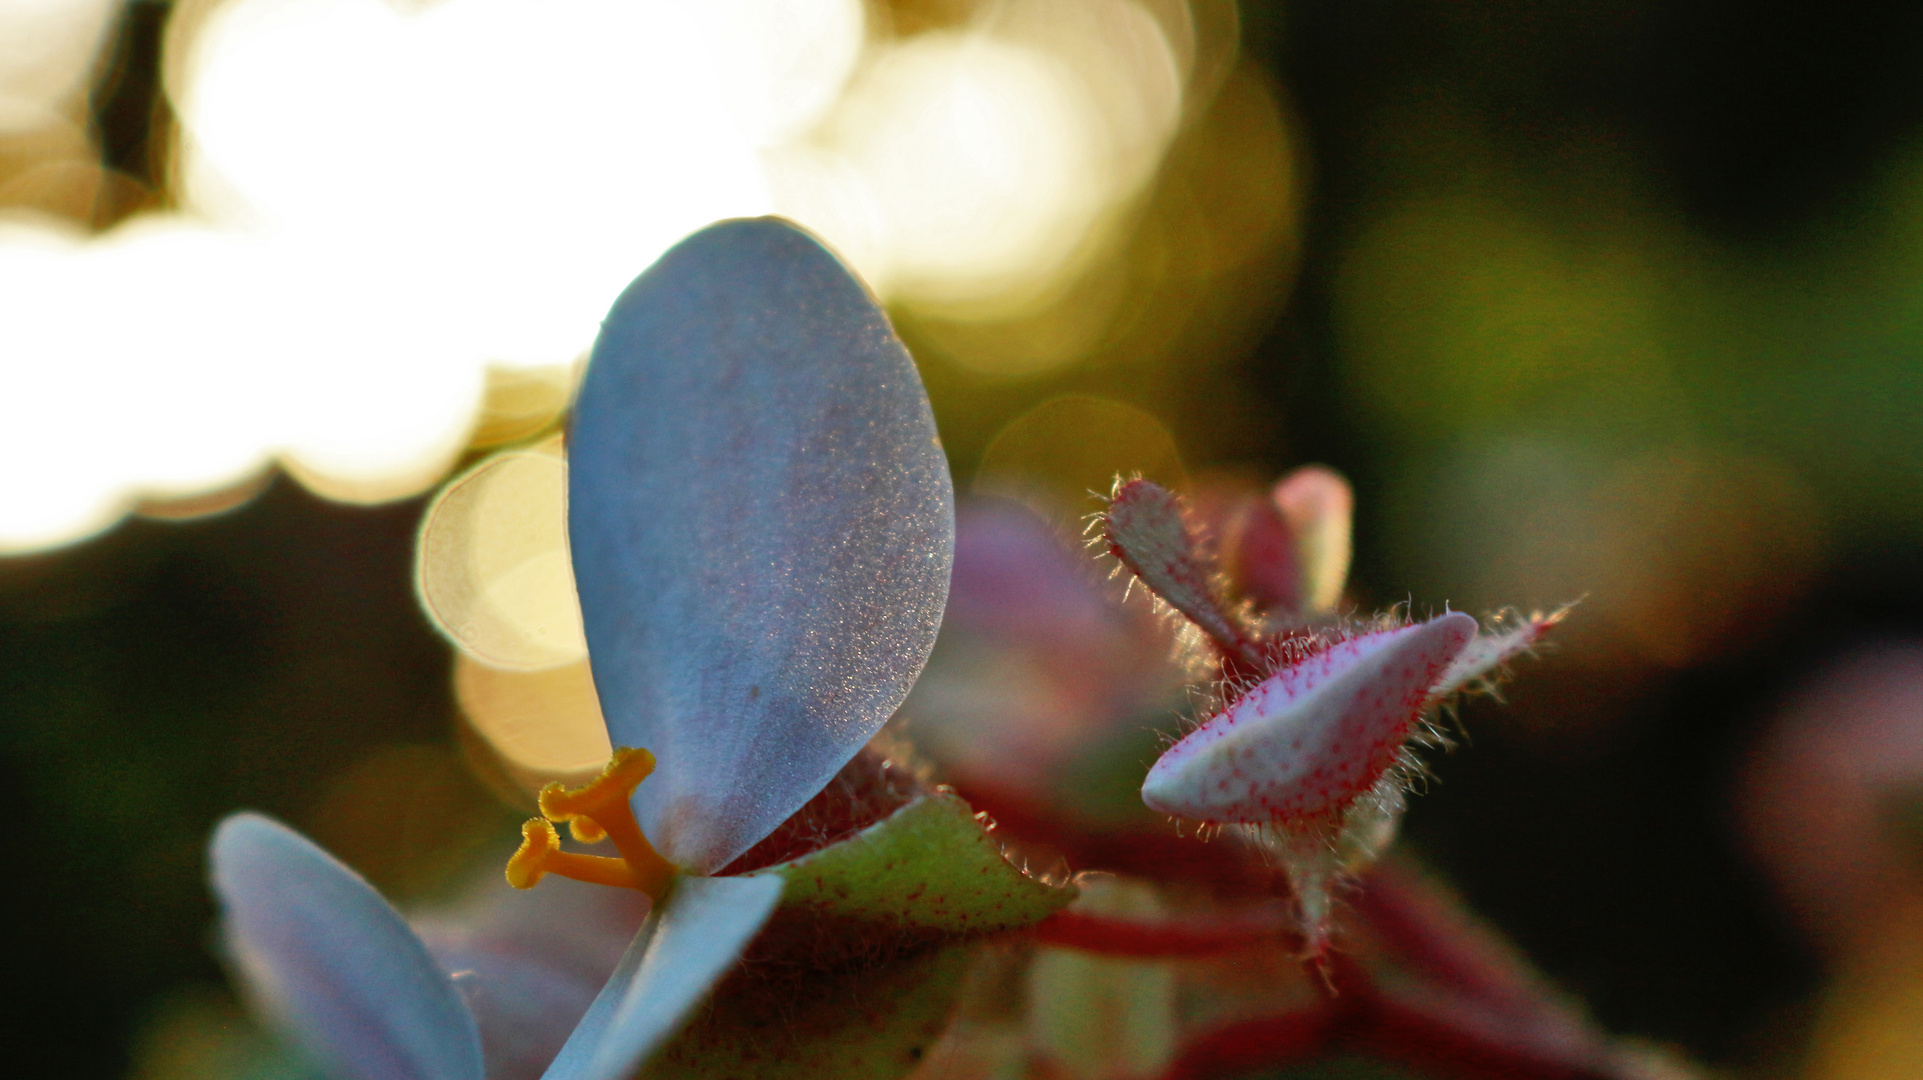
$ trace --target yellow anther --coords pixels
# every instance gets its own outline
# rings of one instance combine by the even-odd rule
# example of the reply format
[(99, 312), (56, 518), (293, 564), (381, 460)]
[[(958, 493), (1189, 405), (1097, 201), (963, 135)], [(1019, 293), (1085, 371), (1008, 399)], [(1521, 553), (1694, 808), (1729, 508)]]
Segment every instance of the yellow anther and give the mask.
[[(524, 843), (508, 865), (509, 882), (519, 888), (531, 887), (543, 873), (554, 873), (580, 880), (636, 888), (658, 899), (671, 882), (676, 871), (648, 842), (634, 817), (629, 802), (635, 788), (655, 769), (655, 758), (646, 749), (618, 748), (600, 777), (580, 788), (569, 790), (557, 782), (548, 784), (540, 793), (539, 806), (546, 820), (534, 819), (523, 826)], [(550, 822), (567, 822), (576, 840), (587, 844), (610, 838), (620, 853), (620, 860), (559, 851), (559, 840)]]
[(654, 770), (656, 762), (652, 753), (644, 749), (617, 748), (600, 776), (580, 788), (567, 789), (557, 781), (548, 783), (538, 795), (541, 813), (551, 821), (562, 822), (584, 816), (594, 818), (617, 804), (626, 806), (634, 791)]
[(522, 827), (523, 841), (520, 847), (508, 862), (506, 869), (507, 881), (516, 889), (531, 889), (547, 873), (546, 860), (559, 850), (559, 839), (552, 825), (545, 818), (530, 818)]
[(541, 818), (531, 818), (522, 826), (523, 843), (507, 864), (506, 873), (508, 883), (518, 889), (532, 888), (548, 873), (592, 883), (621, 887), (638, 888), (635, 877), (624, 860), (566, 852), (559, 849), (559, 838), (551, 823)]

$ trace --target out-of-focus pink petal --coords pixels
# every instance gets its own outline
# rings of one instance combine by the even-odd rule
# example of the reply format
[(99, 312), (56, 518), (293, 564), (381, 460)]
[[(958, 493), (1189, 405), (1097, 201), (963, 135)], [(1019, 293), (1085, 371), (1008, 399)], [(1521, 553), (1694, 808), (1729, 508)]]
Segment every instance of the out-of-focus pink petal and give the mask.
[(1272, 490), (1271, 497), (1294, 539), (1299, 577), (1298, 593), (1302, 607), (1309, 612), (1332, 611), (1341, 598), (1352, 558), (1353, 492), (1345, 477), (1323, 466), (1304, 466), (1284, 477)]
[(1923, 641), (1901, 640), (1872, 645), (1827, 667), (1787, 701), (1775, 722), (1753, 751), (1739, 790), (1739, 813), (1745, 834), (1795, 915), (1827, 946), (1844, 949), (1856, 944), (1855, 936), (1878, 928), (1882, 914), (1923, 896), (1923, 874), (1891, 830), (1896, 798), (1914, 799), (1923, 786)]
[(1256, 498), (1238, 499), (1233, 516), (1223, 522), (1219, 541), (1223, 549), (1224, 568), (1234, 586), (1259, 609), (1297, 613), (1304, 609), (1302, 562), (1295, 535), (1273, 505)]
[(541, 1075), (610, 975), (647, 914), (647, 896), (630, 890), (603, 888), (552, 876), (535, 890), (513, 890), (493, 867), (456, 906), (414, 917), (412, 925), (441, 967), (450, 973), (477, 1020), (486, 1058), (488, 1080), (533, 1080)]
[(946, 613), (948, 623), (980, 632), (1032, 639), (1072, 639), (1100, 633), (1117, 619), (1099, 584), (1094, 562), (1085, 552), (1069, 547), (1044, 520), (1021, 504), (1005, 499), (977, 498), (958, 507), (953, 577)]
[(955, 577), (939, 641), (902, 711), (917, 749), (961, 783), (992, 775), (996, 782), (1046, 797), (1058, 795), (1063, 774), (1091, 746), (1152, 723), (1180, 702), (1181, 670), (1171, 658), (1174, 643), (1169, 622), (1154, 613), (1146, 595), (1121, 604), (1122, 585), (1102, 579), (1100, 564), (1084, 549), (1017, 502), (975, 498), (958, 506)]

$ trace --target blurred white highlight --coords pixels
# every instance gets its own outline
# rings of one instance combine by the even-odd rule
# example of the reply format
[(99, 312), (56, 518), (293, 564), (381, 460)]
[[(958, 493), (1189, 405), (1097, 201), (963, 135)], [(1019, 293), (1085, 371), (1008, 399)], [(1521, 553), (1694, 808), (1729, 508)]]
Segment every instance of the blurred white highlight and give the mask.
[(73, 102), (85, 90), (85, 79), (92, 69), (104, 34), (121, 5), (112, 0), (0, 0), (0, 134), (29, 130), (57, 122), (63, 107)]
[(838, 246), (879, 293), (914, 307), (965, 318), (1007, 318), (1044, 305), (1073, 278), (1110, 217), (1143, 187), (1160, 159), (1181, 115), (1182, 86), (1176, 58), (1157, 21), (1131, 0), (1083, 0), (1077, 3), (1006, 5), (966, 29), (935, 32), (879, 47), (813, 142), (776, 161), (776, 206), (819, 231)]
[[(429, 489), (471, 441), (491, 442), (544, 424), (607, 307), (628, 281), (680, 237), (718, 218), (780, 211), (825, 235), (886, 300), (956, 318), (1005, 319), (1046, 304), (1072, 282), (1150, 181), (1182, 117), (1187, 37), (1168, 29), (1177, 1), (1093, 0), (984, 5), (967, 25), (900, 39), (869, 33), (860, 0), (450, 0), (411, 6), (376, 0), (210, 0), (177, 9), (163, 69), (182, 126), (177, 213), (147, 216), (88, 239), (43, 222), (0, 226), (0, 378), (9, 425), (0, 434), (0, 554), (55, 546), (105, 528), (146, 499), (188, 500), (255, 481), (276, 462), (323, 496), (371, 503)], [(19, 27), (59, 7), (74, 20), (81, 0), (0, 0), (0, 98), (13, 93)], [(543, 405), (509, 424), (481, 407), (492, 378), (544, 387)]]

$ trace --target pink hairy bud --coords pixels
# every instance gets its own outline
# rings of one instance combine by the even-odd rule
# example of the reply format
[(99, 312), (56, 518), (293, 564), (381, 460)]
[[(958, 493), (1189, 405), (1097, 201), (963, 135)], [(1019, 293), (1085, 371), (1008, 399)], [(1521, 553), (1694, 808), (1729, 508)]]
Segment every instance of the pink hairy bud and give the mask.
[[(1508, 661), (1529, 651), (1565, 614), (1498, 617), (1484, 634), (1474, 618), (1453, 612), (1414, 625), (1384, 624), (1359, 632), (1323, 622), (1341, 598), (1350, 559), (1353, 495), (1347, 481), (1326, 467), (1307, 466), (1282, 479), (1263, 501), (1239, 495), (1204, 503), (1198, 513), (1217, 548), (1199, 542), (1182, 499), (1156, 484), (1139, 479), (1118, 483), (1101, 521), (1103, 542), (1130, 573), (1214, 641), (1219, 662), (1214, 712), (1154, 763), (1141, 791), (1149, 808), (1202, 824), (1235, 826), (1276, 853), (1289, 878), (1307, 953), (1319, 957), (1328, 945), (1335, 886), (1378, 856), (1395, 835), (1411, 781), (1423, 770), (1415, 746), (1447, 744), (1428, 716), (1461, 690), (1490, 688)], [(1223, 588), (1239, 606), (1224, 603)]]
[(1280, 670), (1241, 693), (1163, 755), (1149, 771), (1142, 791), (1145, 804), (1158, 811), (1199, 822), (1259, 824), (1323, 821), (1336, 822), (1353, 802), (1371, 792), (1401, 759), (1404, 747), (1445, 673), (1478, 633), (1476, 619), (1452, 612), (1419, 624), (1365, 634), (1338, 642)]
[(1260, 652), (1245, 630), (1228, 613), (1213, 587), (1214, 562), (1199, 550), (1177, 495), (1159, 485), (1139, 478), (1118, 483), (1111, 496), (1110, 506), (1100, 519), (1103, 540), (1110, 552), (1154, 593), (1197, 626), (1225, 652), (1249, 663), (1259, 662)]

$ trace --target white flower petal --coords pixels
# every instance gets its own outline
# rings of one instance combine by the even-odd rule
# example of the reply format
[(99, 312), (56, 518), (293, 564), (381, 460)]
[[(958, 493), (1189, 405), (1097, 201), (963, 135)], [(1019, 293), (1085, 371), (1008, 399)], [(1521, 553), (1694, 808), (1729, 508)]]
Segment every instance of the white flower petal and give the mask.
[(480, 1080), (484, 1072), (477, 1023), (448, 978), (399, 914), (359, 876), (300, 834), (264, 816), (243, 812), (225, 819), (214, 833), (210, 849), (213, 885), (224, 910), (226, 938), (234, 959), (263, 1006), (306, 1045), (352, 1080)]
[(865, 288), (813, 237), (775, 218), (721, 222), (682, 242), (628, 288), (603, 324), (570, 431), (570, 537), (595, 682), (614, 744), (649, 748), (661, 765), (635, 798), (644, 831), (669, 860), (693, 872), (712, 872), (748, 849), (822, 788), (898, 707), (928, 656), (945, 602), (953, 550), (953, 491), (929, 406), (912, 360)]
[(677, 1032), (688, 1015), (731, 966), (773, 912), (785, 887), (780, 877), (687, 877), (680, 879), (666, 900), (651, 915), (584, 1017), (544, 1075), (544, 1080), (620, 1080), (630, 1075)]

